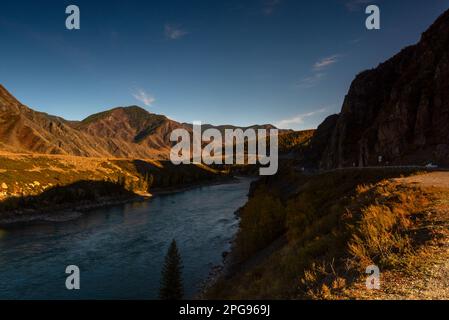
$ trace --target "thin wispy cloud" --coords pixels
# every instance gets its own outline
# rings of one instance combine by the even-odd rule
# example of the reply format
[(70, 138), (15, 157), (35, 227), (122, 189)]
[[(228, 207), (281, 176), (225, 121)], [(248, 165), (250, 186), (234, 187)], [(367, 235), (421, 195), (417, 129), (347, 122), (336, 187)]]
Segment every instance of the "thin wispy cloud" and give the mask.
[(315, 63), (313, 67), (315, 71), (316, 70), (321, 70), (330, 66), (338, 62), (340, 55), (333, 55), (328, 57), (327, 57), (320, 60)]
[(276, 8), (280, 5), (281, 1), (282, 0), (264, 0), (263, 9), (263, 14), (267, 16), (269, 16), (273, 14)]
[(300, 80), (295, 86), (299, 88), (305, 89), (314, 87), (319, 84), (324, 77), (325, 79), (326, 73), (323, 71), (332, 65), (338, 62), (341, 55), (336, 54), (331, 56), (321, 59), (314, 63), (312, 67), (312, 74)]
[(180, 25), (170, 24), (166, 24), (164, 27), (164, 32), (166, 37), (171, 40), (176, 40), (180, 39), (185, 36), (189, 34), (189, 32), (183, 29), (182, 29)]
[(146, 106), (150, 106), (157, 100), (150, 94), (149, 94), (142, 89), (138, 89), (137, 91), (132, 94), (135, 99), (141, 102)]
[(275, 126), (281, 129), (291, 129), (298, 128), (298, 127), (306, 122), (306, 119), (323, 113), (327, 111), (327, 108), (320, 108), (320, 109), (310, 112), (302, 114), (297, 115), (291, 118), (282, 120), (276, 123), (275, 122)]
[(300, 80), (300, 81), (297, 85), (296, 83), (296, 87), (301, 88), (311, 88), (316, 86), (325, 76), (325, 74), (323, 73), (316, 73), (311, 76), (307, 77), (306, 77)]

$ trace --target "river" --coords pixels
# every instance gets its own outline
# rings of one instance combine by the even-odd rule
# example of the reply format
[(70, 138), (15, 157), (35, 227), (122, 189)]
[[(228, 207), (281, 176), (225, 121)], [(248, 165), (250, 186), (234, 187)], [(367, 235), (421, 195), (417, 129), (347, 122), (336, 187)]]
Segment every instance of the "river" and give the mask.
[[(212, 266), (221, 264), (223, 252), (230, 250), (230, 243), (238, 228), (238, 221), (233, 213), (245, 204), (251, 180), (242, 178), (236, 183), (200, 187), (182, 192), (158, 196), (148, 201), (132, 203), (95, 210), (74, 221), (42, 224), (9, 230), (0, 230), (0, 299), (156, 299), (158, 295), (162, 265), (168, 247), (172, 239), (176, 239), (183, 261), (183, 272), (186, 297), (191, 298), (198, 292), (198, 286), (207, 278)], [(65, 270), (68, 265), (77, 265), (81, 273), (80, 290), (67, 290), (65, 286), (66, 277)]]

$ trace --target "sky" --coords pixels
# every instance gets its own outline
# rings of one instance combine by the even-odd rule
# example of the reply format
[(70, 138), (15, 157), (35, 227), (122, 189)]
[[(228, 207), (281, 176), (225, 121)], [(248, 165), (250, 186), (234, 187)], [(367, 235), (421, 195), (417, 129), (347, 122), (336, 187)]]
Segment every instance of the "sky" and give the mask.
[[(339, 112), (352, 80), (361, 71), (373, 68), (407, 46), (415, 43), (436, 18), (449, 8), (449, 0), (328, 0), (324, 1), (278, 0), (148, 0), (144, 1), (62, 0), (18, 1), (2, 0), (0, 6), (0, 83), (23, 103), (37, 110), (72, 120), (81, 120), (89, 115), (119, 106), (139, 105), (151, 112), (165, 115), (180, 122), (198, 121), (214, 124), (232, 124), (242, 126), (271, 123), (279, 127), (299, 130), (315, 128), (329, 115)], [(381, 11), (381, 30), (367, 30), (365, 8), (370, 4), (377, 4)], [(66, 6), (73, 4), (80, 8), (81, 30), (66, 30)]]

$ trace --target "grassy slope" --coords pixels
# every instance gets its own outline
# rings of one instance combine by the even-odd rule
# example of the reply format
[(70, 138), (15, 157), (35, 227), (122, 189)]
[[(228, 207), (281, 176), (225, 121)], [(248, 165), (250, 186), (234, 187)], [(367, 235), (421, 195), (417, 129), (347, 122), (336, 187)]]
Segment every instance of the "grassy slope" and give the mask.
[(278, 176), (262, 180), (253, 190), (251, 198), (241, 213), (241, 227), (236, 239), (230, 263), (231, 275), (219, 280), (206, 296), (210, 298), (241, 299), (267, 298), (272, 299), (332, 298), (337, 296), (354, 282), (364, 276), (366, 266), (376, 264), (383, 270), (413, 268), (415, 247), (427, 239), (425, 233), (414, 231), (424, 212), (432, 201), (432, 195), (419, 188), (395, 182), (391, 178), (413, 173), (394, 170), (350, 170), (330, 172), (317, 176), (304, 176), (292, 168), (284, 167)]
[(305, 130), (303, 131), (297, 131), (281, 133), (279, 135), (279, 151), (281, 154), (293, 151), (298, 151), (309, 143), (314, 134), (316, 130)]
[[(22, 154), (0, 153), (0, 212), (16, 207), (23, 207), (23, 203), (16, 201), (10, 201), (5, 206), (5, 199), (12, 198), (35, 197), (34, 201), (40, 201), (43, 197), (36, 198), (49, 190), (57, 188), (62, 195), (66, 193), (61, 187), (71, 186), (75, 183), (82, 181), (119, 183), (125, 190), (142, 193), (151, 192), (159, 189), (174, 188), (191, 185), (199, 182), (215, 180), (229, 175), (230, 170), (245, 174), (258, 170), (256, 166), (249, 168), (244, 167), (237, 169), (232, 166), (217, 166), (213, 168), (202, 165), (187, 165), (175, 166), (169, 161), (126, 159), (91, 158), (71, 156)], [(280, 135), (280, 144), (281, 150), (289, 150), (292, 146), (309, 140), (314, 131), (306, 131), (304, 132), (290, 132)], [(131, 114), (145, 112), (138, 108), (127, 108)], [(108, 113), (103, 113), (84, 120), (88, 122), (98, 117), (102, 117)], [(78, 189), (89, 184), (75, 186)], [(95, 188), (101, 188), (98, 183)], [(154, 117), (148, 113), (147, 117)], [(105, 189), (110, 188), (106, 184)]]
[[(5, 207), (6, 200), (12, 198), (20, 198), (32, 196), (36, 197), (55, 188), (64, 194), (63, 188), (82, 181), (89, 182), (101, 182), (94, 185), (96, 189), (102, 189), (101, 183), (104, 183), (104, 190), (110, 188), (110, 183), (120, 185), (124, 193), (128, 191), (135, 192), (151, 192), (158, 189), (186, 186), (205, 181), (212, 181), (227, 175), (223, 172), (199, 165), (186, 165), (176, 166), (167, 161), (138, 160), (91, 158), (64, 156), (30, 155), (10, 155), (2, 154), (0, 158), (0, 211), (11, 210), (11, 201)], [(88, 183), (75, 186), (78, 189), (93, 187)], [(17, 202), (18, 207), (24, 206)]]

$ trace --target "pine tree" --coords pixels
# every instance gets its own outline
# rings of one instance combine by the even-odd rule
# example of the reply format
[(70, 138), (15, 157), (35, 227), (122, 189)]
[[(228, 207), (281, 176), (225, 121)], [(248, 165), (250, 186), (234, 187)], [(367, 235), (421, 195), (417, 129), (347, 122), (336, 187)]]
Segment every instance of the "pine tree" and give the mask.
[(184, 294), (182, 276), (182, 262), (180, 254), (175, 240), (173, 240), (168, 250), (162, 272), (162, 276), (160, 292), (160, 300), (181, 300)]
[(154, 181), (154, 177), (151, 173), (151, 175), (149, 175), (147, 187), (149, 191), (153, 186)]

